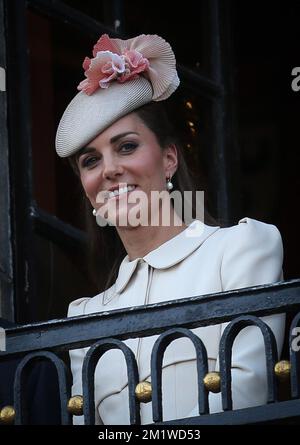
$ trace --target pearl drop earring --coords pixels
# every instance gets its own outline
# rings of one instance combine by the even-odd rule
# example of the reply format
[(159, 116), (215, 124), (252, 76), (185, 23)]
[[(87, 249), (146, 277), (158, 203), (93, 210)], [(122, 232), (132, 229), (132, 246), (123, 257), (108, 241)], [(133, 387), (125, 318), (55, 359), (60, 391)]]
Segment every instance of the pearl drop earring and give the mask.
[(172, 187), (174, 187), (172, 182), (171, 181), (171, 175), (167, 180), (167, 190), (170, 191), (174, 188)]
[(96, 208), (95, 210), (94, 208), (92, 212), (93, 216), (96, 216), (97, 214)]

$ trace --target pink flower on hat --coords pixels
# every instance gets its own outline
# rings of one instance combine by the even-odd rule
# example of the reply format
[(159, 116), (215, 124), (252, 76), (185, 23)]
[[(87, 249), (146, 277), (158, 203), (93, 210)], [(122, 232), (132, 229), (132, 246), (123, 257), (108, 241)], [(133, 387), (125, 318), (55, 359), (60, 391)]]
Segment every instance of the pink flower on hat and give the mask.
[[(93, 52), (94, 58), (90, 60), (87, 56), (83, 63), (86, 79), (81, 82), (78, 86), (78, 90), (82, 90), (89, 95), (93, 94), (98, 88), (108, 88), (111, 81), (116, 80), (122, 83), (135, 78), (141, 73), (149, 68), (149, 63), (147, 59), (143, 57), (141, 53), (135, 50), (126, 50), (124, 54), (120, 54), (120, 50), (116, 47), (107, 35), (103, 35), (94, 47)], [(111, 50), (102, 50), (103, 47), (110, 48)]]
[(148, 59), (144, 58), (141, 53), (135, 50), (131, 50), (129, 51), (125, 51), (124, 56), (125, 66), (125, 70), (124, 74), (117, 79), (121, 82), (124, 82), (137, 77), (139, 73), (145, 72), (149, 67), (149, 63)]
[(123, 58), (118, 55), (113, 53), (109, 51), (102, 51), (97, 53), (96, 57), (92, 59), (86, 58), (83, 64), (84, 67), (87, 67), (85, 73), (87, 78), (80, 83), (78, 87), (79, 90), (83, 90), (86, 94), (90, 95), (100, 87), (102, 88), (106, 88), (109, 86), (109, 82), (121, 75), (125, 72), (125, 62)]
[(92, 59), (86, 57), (83, 63), (84, 72), (86, 79), (78, 84), (78, 89), (89, 95), (93, 94), (98, 88), (108, 88), (111, 82), (116, 81), (123, 83), (136, 78), (142, 75), (151, 82), (153, 90), (153, 100), (163, 100), (170, 96), (180, 83), (177, 75), (175, 58), (172, 50), (169, 44), (163, 39), (156, 35), (142, 35), (128, 40), (112, 39), (106, 34), (103, 34), (94, 46)]

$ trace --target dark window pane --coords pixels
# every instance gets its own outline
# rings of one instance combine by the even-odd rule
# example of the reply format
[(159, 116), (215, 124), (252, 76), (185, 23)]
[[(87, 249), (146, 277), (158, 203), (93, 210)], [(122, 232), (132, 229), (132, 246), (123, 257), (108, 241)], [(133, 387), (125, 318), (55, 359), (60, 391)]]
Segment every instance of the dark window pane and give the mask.
[(183, 6), (181, 2), (143, 2), (141, 8), (141, 2), (137, 0), (132, 0), (129, 2), (125, 2), (124, 11), (124, 24), (125, 32), (131, 37), (140, 34), (158, 34), (165, 38), (171, 45), (176, 55), (177, 63), (182, 64), (200, 73), (208, 73), (208, 50), (209, 45), (207, 8), (205, 8), (205, 2), (197, 0), (189, 1), (187, 5)]
[(209, 61), (210, 55), (209, 51), (208, 8), (208, 2), (201, 0), (191, 0), (183, 7), (181, 3), (156, 1), (146, 2), (142, 2), (138, 0), (132, 0), (128, 1), (122, 0), (117, 1), (109, 0), (86, 0), (83, 2), (80, 0), (64, 0), (64, 3), (98, 21), (115, 29), (115, 20), (120, 20), (120, 25), (119, 27), (126, 36), (131, 37), (141, 34), (158, 34), (165, 38), (172, 46), (175, 52), (178, 63), (182, 64), (201, 73), (209, 74)]
[(210, 100), (203, 97), (196, 93), (194, 89), (182, 86), (168, 101), (168, 105), (169, 115), (173, 123), (182, 145), (184, 156), (195, 183), (197, 190), (205, 191), (205, 197), (208, 211), (213, 215), (216, 214), (216, 210), (212, 206), (212, 184), (209, 180), (210, 174), (212, 167), (213, 150), (212, 145), (212, 104)]
[(58, 123), (67, 104), (77, 92), (77, 85), (83, 78), (82, 62), (85, 56), (90, 54), (94, 40), (73, 28), (62, 23), (37, 14), (32, 11), (28, 11), (28, 25), (30, 70), (32, 143), (33, 159), (33, 171), (34, 197), (39, 207), (73, 225), (82, 228), (82, 223), (80, 213), (82, 195), (79, 182), (71, 170), (66, 160), (59, 159), (55, 151), (55, 134)]
[(79, 251), (69, 251), (62, 249), (59, 245), (36, 234), (35, 238), (36, 272), (36, 283), (37, 295), (34, 307), (36, 315), (35, 320), (44, 320), (66, 316), (68, 304), (72, 301), (83, 296), (91, 296), (97, 293), (95, 288), (87, 282), (88, 273), (82, 260), (84, 255)]
[(64, 0), (61, 2), (81, 12), (98, 21), (103, 23), (107, 23), (107, 20), (110, 16), (109, 12), (112, 8), (114, 1), (110, 0), (84, 0), (86, 1), (78, 0)]

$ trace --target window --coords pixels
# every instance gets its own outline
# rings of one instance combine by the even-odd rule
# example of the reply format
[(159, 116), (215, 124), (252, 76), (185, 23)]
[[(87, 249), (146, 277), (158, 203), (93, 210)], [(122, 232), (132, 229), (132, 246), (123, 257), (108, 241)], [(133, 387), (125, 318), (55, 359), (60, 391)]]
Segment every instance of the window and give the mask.
[[(3, 229), (0, 233), (1, 246), (6, 246), (0, 253), (0, 288), (1, 314), (20, 323), (65, 316), (68, 303), (77, 297), (97, 294), (98, 290), (90, 279), (85, 254), (86, 236), (83, 230), (80, 187), (68, 164), (57, 158), (54, 148), (55, 131), (63, 110), (76, 91), (76, 86), (82, 78), (81, 63), (101, 33), (106, 32), (113, 36), (131, 37), (141, 33), (158, 33), (170, 42), (176, 53), (182, 87), (173, 97), (177, 125), (180, 130), (190, 167), (195, 173), (199, 187), (203, 187), (211, 199), (207, 204), (211, 213), (225, 225), (235, 223), (239, 217), (247, 215), (264, 219), (266, 215), (266, 202), (270, 203), (270, 195), (263, 178), (259, 190), (254, 187), (258, 177), (253, 169), (264, 166), (269, 171), (268, 184), (272, 184), (279, 173), (281, 149), (279, 145), (275, 120), (260, 125), (256, 107), (249, 107), (265, 101), (252, 89), (253, 103), (247, 95), (247, 82), (254, 78), (242, 57), (254, 66), (263, 30), (262, 26), (256, 30), (258, 35), (254, 50), (243, 32), (246, 12), (234, 3), (215, 0), (191, 1), (189, 8), (172, 6), (172, 21), (167, 3), (160, 2), (160, 15), (151, 3), (145, 3), (141, 9), (138, 1), (96, 1), (0, 0), (0, 66), (7, 69), (7, 93), (0, 92), (1, 146), (5, 147), (0, 162), (0, 207)], [(239, 121), (235, 120), (235, 95), (237, 90)], [(260, 8), (262, 24), (268, 12)], [(238, 83), (234, 84), (233, 67), (237, 70)], [(257, 9), (251, 8), (254, 22), (257, 18)], [(293, 15), (287, 6), (290, 22)], [(232, 60), (232, 48), (237, 60)], [(232, 46), (232, 37), (236, 37)]]

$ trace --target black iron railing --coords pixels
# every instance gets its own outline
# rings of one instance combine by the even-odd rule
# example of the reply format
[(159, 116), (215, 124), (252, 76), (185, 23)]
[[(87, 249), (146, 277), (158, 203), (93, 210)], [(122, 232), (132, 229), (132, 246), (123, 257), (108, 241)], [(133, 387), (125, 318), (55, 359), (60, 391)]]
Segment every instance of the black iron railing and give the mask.
[[(292, 321), (290, 326), (289, 345), (295, 340), (295, 331), (299, 333), (300, 323), (300, 279), (270, 285), (260, 286), (227, 292), (201, 296), (130, 308), (97, 313), (89, 315), (26, 325), (6, 330), (6, 351), (0, 353), (0, 367), (2, 361), (15, 357), (24, 357), (17, 369), (15, 377), (14, 392), (15, 424), (26, 423), (26, 401), (24, 397), (28, 370), (33, 362), (41, 357), (51, 361), (57, 369), (61, 402), (61, 424), (71, 424), (71, 416), (67, 409), (67, 403), (70, 396), (70, 385), (69, 372), (59, 354), (64, 351), (90, 346), (83, 367), (83, 389), (85, 424), (93, 424), (95, 417), (94, 394), (94, 370), (101, 356), (110, 349), (122, 349), (127, 365), (128, 377), (130, 420), (132, 424), (140, 424), (140, 415), (139, 402), (135, 395), (135, 389), (139, 379), (137, 365), (133, 352), (123, 343), (125, 339), (159, 335), (152, 351), (151, 362), (152, 404), (154, 424), (243, 424), (277, 421), (300, 418), (300, 354), (296, 348), (289, 347), (290, 377), (291, 394), (289, 400), (279, 401), (278, 384), (274, 371), (274, 366), (278, 360), (276, 342), (272, 331), (259, 317), (279, 313), (287, 313)], [(199, 416), (171, 421), (163, 422), (161, 381), (163, 356), (167, 347), (171, 342), (180, 337), (188, 337), (195, 347), (198, 373), (198, 386)], [(231, 384), (231, 351), (234, 340), (241, 330), (248, 325), (255, 325), (260, 329), (264, 339), (267, 369), (268, 399), (266, 405), (232, 411)], [(224, 412), (209, 415), (208, 390), (202, 381), (208, 370), (206, 350), (201, 339), (189, 330), (230, 321), (221, 338), (219, 353), (222, 404)]]

